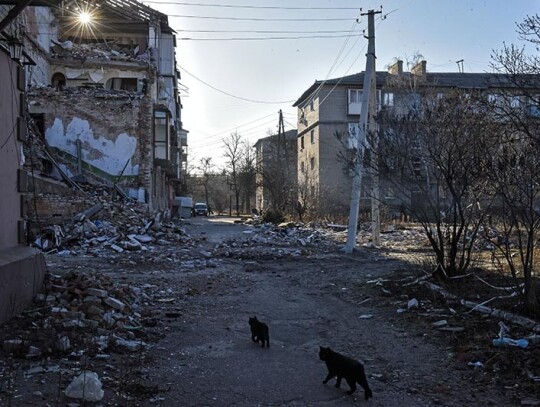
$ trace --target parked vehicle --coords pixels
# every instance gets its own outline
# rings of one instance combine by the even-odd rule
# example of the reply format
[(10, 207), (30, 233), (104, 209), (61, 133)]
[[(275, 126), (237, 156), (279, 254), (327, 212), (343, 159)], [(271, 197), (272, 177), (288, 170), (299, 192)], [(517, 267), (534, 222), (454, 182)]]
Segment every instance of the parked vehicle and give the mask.
[(193, 208), (194, 210), (194, 216), (208, 216), (208, 207), (206, 203), (196, 203)]

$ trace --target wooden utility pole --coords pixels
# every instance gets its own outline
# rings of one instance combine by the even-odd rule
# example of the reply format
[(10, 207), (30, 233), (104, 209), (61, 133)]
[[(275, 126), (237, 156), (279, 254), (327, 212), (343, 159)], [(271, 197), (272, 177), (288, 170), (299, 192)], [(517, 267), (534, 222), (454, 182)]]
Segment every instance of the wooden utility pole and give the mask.
[[(352, 253), (356, 245), (356, 238), (360, 205), (361, 191), (363, 172), (363, 168), (364, 150), (367, 143), (367, 136), (369, 132), (375, 130), (375, 122), (374, 118), (376, 107), (376, 102), (375, 39), (375, 31), (374, 20), (375, 14), (379, 14), (382, 12), (370, 10), (362, 15), (368, 15), (368, 50), (366, 56), (366, 68), (364, 74), (361, 112), (359, 122), (359, 132), (356, 147), (356, 155), (354, 165), (354, 170), (348, 228), (347, 242), (344, 249), (345, 253)], [(376, 211), (377, 219), (377, 235), (378, 233), (378, 206)], [(375, 224), (375, 215), (372, 220)], [(374, 204), (372, 200), (372, 212)]]

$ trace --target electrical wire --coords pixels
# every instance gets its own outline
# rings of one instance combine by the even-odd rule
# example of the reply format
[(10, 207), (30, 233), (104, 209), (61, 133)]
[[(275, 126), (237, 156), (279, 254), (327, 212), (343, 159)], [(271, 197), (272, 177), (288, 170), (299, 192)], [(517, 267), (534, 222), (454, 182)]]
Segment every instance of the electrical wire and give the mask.
[(232, 127), (229, 129), (216, 133), (212, 135), (199, 138), (199, 140), (203, 140), (215, 137), (221, 136), (222, 134), (230, 132), (236, 130), (254, 123), (258, 121), (263, 120), (275, 114), (275, 112), (273, 112), (265, 116), (258, 118), (246, 123), (244, 123), (240, 125)]
[(202, 38), (180, 37), (176, 40), (183, 41), (248, 41), (271, 40), (291, 40), (308, 39), (312, 39), (317, 38), (317, 39), (340, 38), (361, 37), (363, 34), (353, 35), (315, 35), (309, 36), (269, 37), (241, 37), (219, 38)]
[(266, 18), (244, 17), (228, 17), (206, 16), (187, 15), (173, 14), (166, 14), (169, 16), (167, 17), (180, 18), (204, 19), (219, 20), (246, 21), (269, 21), (276, 22), (274, 21), (287, 22), (293, 22), (308, 21), (319, 22), (342, 21), (351, 21), (351, 18)]
[(197, 30), (179, 29), (175, 29), (176, 32), (202, 33), (240, 33), (275, 34), (323, 34), (350, 33), (350, 30), (327, 30), (305, 31), (277, 30)]
[(165, 2), (157, 1), (143, 0), (143, 3), (156, 4), (174, 5), (197, 6), (209, 7), (228, 8), (260, 9), (287, 10), (302, 10), (306, 11), (313, 10), (357, 10), (357, 7), (301, 7), (279, 6), (264, 6), (242, 5), (214, 4), (192, 3), (183, 2), (179, 1), (163, 1)]
[(188, 71), (183, 67), (177, 64), (178, 67), (186, 73), (198, 81), (218, 92), (234, 98), (241, 100), (255, 103), (268, 104), (280, 104), (291, 103), (295, 100), (277, 101), (265, 101), (246, 98), (235, 95), (217, 88), (214, 86), (204, 81)]

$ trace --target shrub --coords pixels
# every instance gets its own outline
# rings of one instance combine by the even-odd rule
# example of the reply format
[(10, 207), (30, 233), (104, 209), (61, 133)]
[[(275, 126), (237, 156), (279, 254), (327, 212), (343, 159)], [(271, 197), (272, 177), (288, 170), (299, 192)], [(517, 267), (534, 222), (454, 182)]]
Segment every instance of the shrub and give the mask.
[(285, 218), (282, 212), (278, 210), (266, 210), (268, 211), (264, 212), (263, 217), (264, 222), (269, 223), (277, 224), (281, 223), (285, 221)]

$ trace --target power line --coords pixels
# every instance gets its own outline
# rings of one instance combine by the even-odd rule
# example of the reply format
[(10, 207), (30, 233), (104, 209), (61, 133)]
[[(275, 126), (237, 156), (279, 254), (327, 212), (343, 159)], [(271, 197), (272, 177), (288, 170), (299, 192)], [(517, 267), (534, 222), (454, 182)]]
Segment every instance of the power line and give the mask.
[(224, 8), (233, 8), (256, 9), (263, 9), (286, 10), (303, 10), (307, 11), (312, 10), (358, 10), (358, 7), (300, 7), (278, 6), (264, 6), (242, 5), (213, 4), (191, 3), (176, 1), (167, 1), (163, 2), (157, 1), (149, 1), (143, 0), (143, 3), (156, 4), (178, 5), (193, 6), (215, 7)]
[(231, 131), (237, 130), (241, 128), (262, 120), (266, 119), (271, 116), (275, 115), (275, 112), (273, 112), (267, 115), (242, 124), (238, 125), (226, 130), (217, 133), (213, 135), (208, 136), (199, 138), (199, 140), (204, 140), (220, 136), (225, 133), (227, 133)]
[(225, 17), (207, 16), (185, 15), (172, 14), (168, 14), (168, 17), (184, 18), (203, 19), (223, 20), (244, 21), (288, 21), (292, 22), (305, 21), (315, 21), (319, 22), (328, 21), (351, 21), (351, 18), (273, 18), (233, 17)]
[(265, 101), (246, 98), (234, 95), (228, 92), (221, 90), (210, 84), (197, 77), (191, 73), (181, 66), (177, 64), (177, 66), (181, 69), (186, 73), (198, 81), (218, 92), (234, 98), (241, 100), (255, 103), (270, 104), (278, 104), (291, 103), (295, 100), (277, 101)]
[(327, 30), (305, 31), (276, 30), (194, 30), (180, 29), (176, 29), (176, 32), (202, 33), (253, 33), (276, 34), (325, 34), (346, 33), (350, 33), (350, 30)]
[(308, 39), (312, 39), (317, 38), (317, 39), (340, 38), (361, 37), (363, 34), (352, 35), (317, 35), (309, 36), (269, 37), (242, 37), (220, 38), (198, 38), (184, 37), (176, 38), (180, 41), (246, 41), (269, 40), (289, 40)]

